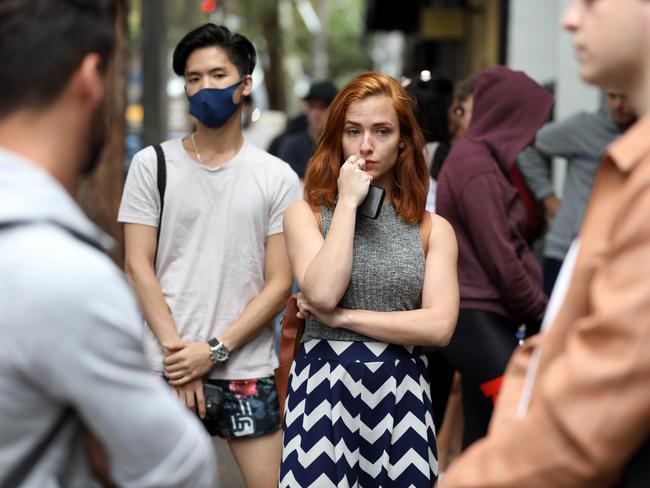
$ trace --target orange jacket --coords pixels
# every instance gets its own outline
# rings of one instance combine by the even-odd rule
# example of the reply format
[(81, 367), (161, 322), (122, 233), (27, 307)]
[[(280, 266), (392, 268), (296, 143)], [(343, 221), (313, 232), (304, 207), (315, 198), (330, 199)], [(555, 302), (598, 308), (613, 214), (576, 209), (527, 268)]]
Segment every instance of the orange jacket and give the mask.
[[(650, 434), (650, 119), (650, 115), (637, 123), (610, 148), (596, 178), (580, 237), (580, 247), (566, 297), (550, 327), (521, 346), (510, 362), (487, 437), (473, 445), (453, 465), (441, 483), (441, 488), (543, 488), (607, 487), (615, 482), (628, 460)], [(527, 373), (532, 391), (527, 410), (519, 413)], [(535, 374), (529, 367), (534, 349), (540, 360)]]

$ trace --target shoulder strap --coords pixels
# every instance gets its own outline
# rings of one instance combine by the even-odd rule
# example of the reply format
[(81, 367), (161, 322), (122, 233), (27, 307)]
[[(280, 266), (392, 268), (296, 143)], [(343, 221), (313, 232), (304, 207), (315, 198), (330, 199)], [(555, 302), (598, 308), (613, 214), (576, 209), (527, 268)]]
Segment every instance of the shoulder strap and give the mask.
[[(33, 468), (49, 447), (67, 422), (72, 416), (74, 410), (70, 407), (66, 407), (52, 425), (46, 434), (25, 458), (22, 462), (13, 468), (3, 480), (4, 486), (20, 486), (25, 480)], [(78, 239), (98, 249), (98, 245), (80, 234), (55, 222), (45, 221), (62, 228)], [(13, 221), (0, 223), (0, 230), (18, 226), (32, 225), (44, 222), (42, 221)]]
[(55, 421), (46, 434), (27, 456), (23, 459), (21, 463), (14, 467), (12, 471), (3, 479), (3, 486), (14, 487), (20, 486), (25, 480), (61, 431), (71, 418), (73, 413), (73, 409), (67, 406)]
[(103, 253), (106, 251), (96, 242), (77, 231), (53, 220), (44, 219), (42, 220), (36, 220), (32, 221), (28, 220), (19, 220), (3, 222), (0, 223), (0, 230), (18, 226), (23, 226), (41, 224), (50, 224), (64, 230), (74, 237), (78, 240), (83, 242)]
[(428, 251), (428, 247), (430, 235), (432, 227), (432, 218), (429, 212), (425, 210), (425, 213), (423, 217), (419, 227), (420, 235), (423, 251), (425, 258), (426, 258)]
[(157, 159), (157, 186), (160, 198), (160, 206), (159, 219), (157, 233), (156, 248), (154, 258), (154, 268), (156, 263), (157, 259), (161, 229), (164, 206), (164, 198), (166, 186), (166, 162), (164, 153), (160, 144), (155, 144), (153, 147), (156, 153)]

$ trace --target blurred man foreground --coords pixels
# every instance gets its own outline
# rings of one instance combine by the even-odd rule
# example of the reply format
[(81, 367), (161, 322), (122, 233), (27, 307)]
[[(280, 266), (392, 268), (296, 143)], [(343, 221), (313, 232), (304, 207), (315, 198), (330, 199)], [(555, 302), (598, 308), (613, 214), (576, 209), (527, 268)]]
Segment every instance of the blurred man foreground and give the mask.
[(0, 277), (0, 487), (95, 486), (84, 446), (84, 430), (92, 433), (108, 461), (107, 478), (122, 487), (210, 487), (215, 479), (214, 455), (208, 438), (199, 424), (148, 370), (140, 341), (142, 326), (136, 303), (122, 274), (103, 252), (112, 242), (87, 218), (73, 200), (80, 173), (90, 172), (103, 145), (107, 70), (114, 48), (115, 4), (108, 0), (2, 0), (0, 8)]

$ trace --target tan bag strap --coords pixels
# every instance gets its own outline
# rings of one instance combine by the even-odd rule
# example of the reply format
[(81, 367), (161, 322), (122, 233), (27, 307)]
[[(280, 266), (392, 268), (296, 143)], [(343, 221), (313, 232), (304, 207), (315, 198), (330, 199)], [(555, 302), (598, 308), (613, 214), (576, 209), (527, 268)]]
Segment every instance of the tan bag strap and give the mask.
[(430, 235), (432, 227), (432, 219), (430, 213), (426, 211), (420, 223), (419, 232), (420, 230), (420, 237), (425, 258), (426, 258), (428, 251), (428, 247)]
[(285, 311), (281, 321), (282, 325), (281, 329), (279, 365), (289, 364), (293, 361), (299, 348), (304, 330), (304, 320), (297, 318), (298, 309), (295, 294), (289, 298), (286, 306)]

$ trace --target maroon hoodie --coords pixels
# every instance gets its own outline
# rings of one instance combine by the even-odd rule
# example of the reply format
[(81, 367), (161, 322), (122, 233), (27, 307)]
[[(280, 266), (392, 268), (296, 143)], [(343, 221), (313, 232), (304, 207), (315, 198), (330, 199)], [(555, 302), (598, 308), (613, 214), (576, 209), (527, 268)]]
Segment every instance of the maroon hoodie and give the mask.
[(496, 66), (479, 74), (475, 85), (472, 120), (466, 135), (453, 146), (438, 178), (436, 208), (438, 213), (449, 221), (455, 230), (459, 247), (460, 308), (485, 310), (507, 317), (518, 323), (525, 323), (534, 328), (540, 325), (547, 302), (542, 286), (541, 272), (537, 262), (526, 242), (527, 212), (509, 175), (518, 155), (534, 138), (537, 131), (547, 119), (553, 103), (552, 95), (522, 72), (515, 72), (502, 66)]

